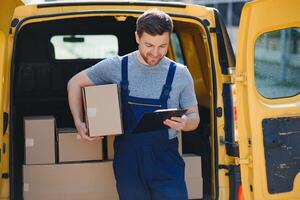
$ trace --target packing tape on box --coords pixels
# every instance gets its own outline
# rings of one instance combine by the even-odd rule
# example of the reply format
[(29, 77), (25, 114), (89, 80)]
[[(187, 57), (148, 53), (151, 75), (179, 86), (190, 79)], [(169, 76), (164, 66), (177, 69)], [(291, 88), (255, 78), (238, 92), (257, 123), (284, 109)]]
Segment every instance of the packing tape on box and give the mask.
[(32, 138), (26, 138), (25, 146), (27, 147), (31, 147), (34, 146), (34, 139)]
[(90, 117), (96, 117), (97, 111), (97, 109), (93, 107), (89, 107), (91, 108), (87, 108), (87, 116)]
[(24, 183), (23, 186), (23, 190), (24, 192), (28, 192), (29, 190), (29, 184), (28, 183)]

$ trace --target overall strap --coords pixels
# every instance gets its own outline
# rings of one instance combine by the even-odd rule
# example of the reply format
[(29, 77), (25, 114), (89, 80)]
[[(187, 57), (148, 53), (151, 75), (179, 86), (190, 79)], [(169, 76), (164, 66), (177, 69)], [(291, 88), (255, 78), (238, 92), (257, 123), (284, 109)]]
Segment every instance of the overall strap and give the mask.
[(128, 131), (128, 116), (127, 118), (128, 110), (127, 105), (129, 93), (128, 84), (129, 86), (128, 77), (128, 56), (124, 56), (121, 61), (121, 80), (120, 84), (121, 88), (122, 111), (123, 115), (122, 114), (124, 130), (126, 130), (125, 133), (129, 132)]
[(129, 95), (129, 91), (128, 86), (129, 85), (128, 78), (128, 56), (126, 56), (122, 58), (121, 65), (121, 70), (122, 74), (121, 79), (121, 87), (122, 95), (127, 97)]
[(169, 97), (170, 92), (172, 88), (172, 84), (174, 76), (176, 69), (176, 64), (173, 62), (171, 62), (169, 68), (165, 84), (164, 84), (160, 98), (161, 101), (163, 106), (166, 108), (167, 108), (167, 101)]

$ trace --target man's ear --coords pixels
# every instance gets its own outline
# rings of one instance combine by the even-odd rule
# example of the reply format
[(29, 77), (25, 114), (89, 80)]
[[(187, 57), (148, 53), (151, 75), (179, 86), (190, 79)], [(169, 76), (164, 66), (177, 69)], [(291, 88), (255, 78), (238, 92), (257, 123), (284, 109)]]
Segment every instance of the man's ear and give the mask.
[(138, 34), (139, 33), (135, 32), (135, 38), (138, 45), (140, 43), (140, 39)]

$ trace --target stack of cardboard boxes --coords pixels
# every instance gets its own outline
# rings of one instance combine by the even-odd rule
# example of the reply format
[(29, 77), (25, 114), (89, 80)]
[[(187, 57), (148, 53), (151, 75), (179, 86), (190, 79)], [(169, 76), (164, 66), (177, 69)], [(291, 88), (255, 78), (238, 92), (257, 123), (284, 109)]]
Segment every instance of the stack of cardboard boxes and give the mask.
[[(23, 195), (25, 200), (53, 200), (68, 199), (79, 200), (83, 199), (92, 200), (118, 200), (118, 195), (116, 189), (116, 185), (112, 165), (112, 161), (114, 153), (113, 148), (114, 135), (123, 134), (120, 107), (117, 85), (111, 84), (112, 85), (95, 86), (84, 88), (83, 92), (85, 111), (85, 120), (88, 126), (89, 136), (107, 136), (106, 141), (104, 146), (103, 140), (96, 140), (91, 142), (82, 140), (78, 133), (73, 129), (57, 129), (55, 123), (55, 118), (52, 116), (46, 116), (24, 117), (25, 143), (25, 164), (23, 167)], [(202, 198), (201, 157), (193, 155), (184, 155), (184, 159), (186, 163), (186, 178), (190, 200)]]
[(81, 139), (75, 131), (71, 130), (55, 130), (55, 118), (50, 116), (48, 117), (26, 117), (24, 121), (26, 146), (25, 155), (25, 164), (23, 167), (23, 194), (25, 200), (49, 200), (72, 199), (89, 199), (93, 200), (100, 199), (106, 200), (108, 199), (117, 200), (118, 196), (115, 187), (115, 181), (113, 173), (111, 161), (103, 161), (102, 144), (102, 140), (89, 142)]

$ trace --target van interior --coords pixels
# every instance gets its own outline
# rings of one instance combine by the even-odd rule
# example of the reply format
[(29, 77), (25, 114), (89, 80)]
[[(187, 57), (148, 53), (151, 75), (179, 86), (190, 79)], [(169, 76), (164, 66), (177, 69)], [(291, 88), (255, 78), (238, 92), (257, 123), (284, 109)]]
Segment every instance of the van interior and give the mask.
[[(40, 116), (51, 115), (55, 117), (57, 128), (75, 128), (69, 108), (67, 97), (67, 84), (69, 79), (77, 73), (112, 55), (124, 55), (137, 49), (134, 35), (136, 18), (128, 16), (125, 20), (109, 16), (90, 16), (88, 17), (60, 19), (28, 23), (20, 27), (16, 36), (11, 77), (11, 143), (10, 147), (12, 154), (10, 162), (11, 172), (11, 189), (12, 199), (22, 199), (23, 184), (22, 179), (22, 167), (24, 163), (24, 129), (23, 124), (24, 116)], [(196, 154), (202, 156), (203, 196), (211, 196), (211, 145), (210, 141), (211, 133), (211, 94), (212, 89), (210, 77), (211, 73), (209, 66), (209, 56), (205, 49), (205, 37), (198, 25), (174, 20), (174, 33), (171, 38), (171, 44), (167, 56), (188, 66), (194, 80), (201, 120), (200, 124), (196, 130), (182, 134), (183, 154)], [(86, 48), (95, 47), (88, 52)], [(111, 47), (108, 51), (102, 48)], [(113, 40), (108, 46), (109, 39)]]

